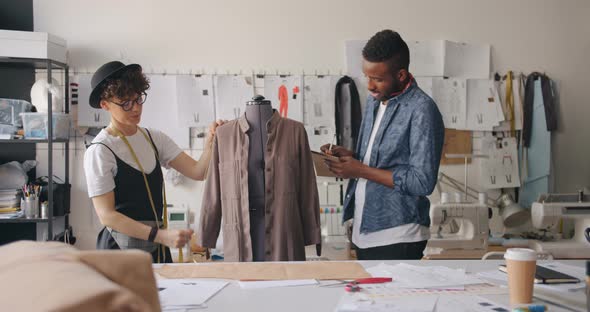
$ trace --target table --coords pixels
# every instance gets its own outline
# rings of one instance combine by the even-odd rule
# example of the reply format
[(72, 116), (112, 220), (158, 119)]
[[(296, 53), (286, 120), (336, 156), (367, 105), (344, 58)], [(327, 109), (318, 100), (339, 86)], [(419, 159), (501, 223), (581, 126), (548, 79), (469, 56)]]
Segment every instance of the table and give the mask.
[[(242, 290), (236, 282), (233, 282), (208, 301), (208, 308), (204, 310), (213, 312), (220, 311), (260, 312), (267, 311), (303, 311), (307, 312), (322, 311), (333, 311), (344, 291), (343, 287), (332, 288), (328, 287), (308, 286), (289, 287)], [(469, 274), (497, 269), (499, 264), (503, 264), (504, 260), (489, 260), (485, 261), (479, 260), (409, 260), (407, 261), (358, 261), (366, 268), (382, 263), (393, 264), (404, 262), (412, 265), (429, 266), (446, 266), (452, 268), (464, 268)], [(585, 311), (585, 292), (577, 291), (565, 294), (561, 293), (557, 294), (559, 299), (569, 307), (573, 307), (575, 311)], [(509, 299), (507, 295), (486, 295), (482, 296), (509, 307)], [(555, 296), (543, 290), (535, 289), (535, 296), (555, 300)], [(561, 260), (562, 263), (575, 266), (584, 267), (586, 262), (579, 260)], [(535, 299), (534, 301), (549, 306), (550, 312), (570, 311)], [(178, 265), (200, 265), (198, 264), (174, 264)], [(158, 267), (158, 263), (153, 266)]]

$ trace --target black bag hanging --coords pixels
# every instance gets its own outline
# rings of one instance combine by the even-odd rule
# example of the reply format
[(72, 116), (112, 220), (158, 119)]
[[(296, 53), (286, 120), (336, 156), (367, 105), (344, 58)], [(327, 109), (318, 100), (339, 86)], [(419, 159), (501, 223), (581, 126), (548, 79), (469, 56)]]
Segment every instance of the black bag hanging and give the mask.
[[(53, 184), (53, 216), (63, 216), (70, 213), (70, 194), (71, 184), (65, 184), (62, 180), (55, 176), (54, 175)], [(41, 202), (48, 200), (48, 176), (43, 176), (38, 178), (37, 178), (34, 184), (42, 186), (40, 197)], [(61, 183), (56, 182), (60, 181)]]
[(553, 90), (550, 78), (544, 74), (534, 72), (527, 76), (525, 87), (525, 93), (523, 109), (523, 146), (529, 147), (532, 134), (532, 119), (534, 107), (535, 86), (534, 85), (537, 79), (541, 79), (541, 85), (543, 101), (545, 113), (547, 131), (553, 131), (557, 129), (557, 115)]
[[(356, 147), (359, 132), (362, 119), (362, 115), (359, 94), (355, 83), (353, 79), (347, 76), (344, 76), (338, 80), (335, 90), (335, 112), (336, 134), (337, 140), (336, 144), (344, 147), (350, 150), (354, 151)], [(343, 87), (344, 85), (348, 86), (348, 97), (343, 99)]]

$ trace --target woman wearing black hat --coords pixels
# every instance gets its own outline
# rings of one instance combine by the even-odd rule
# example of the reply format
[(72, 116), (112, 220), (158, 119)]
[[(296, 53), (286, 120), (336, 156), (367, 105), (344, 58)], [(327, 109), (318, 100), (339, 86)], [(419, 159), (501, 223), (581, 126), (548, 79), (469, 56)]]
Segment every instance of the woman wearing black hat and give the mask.
[(160, 165), (173, 168), (186, 176), (195, 180), (204, 180), (210, 159), (212, 142), (216, 127), (223, 123), (219, 121), (211, 124), (204, 151), (198, 162), (182, 151), (167, 135), (155, 129), (146, 129), (138, 126), (141, 120), (142, 106), (146, 99), (149, 82), (143, 73), (140, 65), (134, 64), (127, 65), (116, 61), (102, 65), (93, 76), (91, 82), (92, 90), (89, 101), (92, 107), (108, 111), (111, 115), (111, 124), (97, 135), (85, 153), (84, 166), (89, 194), (99, 218), (104, 227), (98, 235), (97, 249), (141, 249), (151, 253), (155, 262), (171, 262), (171, 258), (169, 248), (180, 248), (190, 241), (193, 230), (166, 230), (165, 206), (166, 202), (164, 182)]

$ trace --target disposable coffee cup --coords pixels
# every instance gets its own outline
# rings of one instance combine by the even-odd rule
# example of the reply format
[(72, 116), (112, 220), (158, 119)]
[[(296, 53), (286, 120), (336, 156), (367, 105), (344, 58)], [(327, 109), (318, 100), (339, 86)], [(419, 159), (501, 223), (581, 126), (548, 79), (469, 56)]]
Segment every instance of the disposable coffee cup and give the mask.
[(536, 268), (536, 264), (537, 256), (535, 251), (531, 249), (521, 248), (511, 248), (506, 251), (505, 257), (508, 275), (508, 281), (510, 300), (511, 305), (526, 304), (532, 303), (534, 284), (534, 279)]

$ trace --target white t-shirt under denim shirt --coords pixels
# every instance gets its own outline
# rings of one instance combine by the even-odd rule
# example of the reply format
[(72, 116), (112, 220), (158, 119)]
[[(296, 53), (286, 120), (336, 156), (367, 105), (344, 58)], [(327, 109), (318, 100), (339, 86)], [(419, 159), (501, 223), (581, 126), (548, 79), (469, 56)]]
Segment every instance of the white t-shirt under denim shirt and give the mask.
[[(94, 138), (92, 142), (96, 143), (100, 142), (108, 146), (111, 150), (100, 144), (94, 144), (88, 147), (85, 153), (84, 160), (84, 167), (89, 197), (94, 197), (102, 195), (114, 190), (115, 186), (114, 178), (117, 173), (117, 163), (113, 151), (123, 162), (140, 171), (128, 147), (121, 138), (110, 135), (105, 128)], [(147, 174), (151, 173), (156, 167), (156, 159), (150, 141), (149, 143), (139, 129), (135, 134), (126, 137)], [(182, 151), (172, 139), (162, 132), (154, 129), (148, 129), (149, 133), (146, 130), (146, 134), (150, 135), (158, 152), (160, 159), (160, 165), (168, 168), (169, 162), (175, 159)]]
[[(369, 233), (361, 234), (360, 229), (365, 200), (365, 194), (367, 179), (358, 178), (357, 185), (355, 192), (355, 206), (353, 224), (352, 241), (357, 247), (363, 249), (401, 243), (409, 243), (427, 240), (430, 238), (430, 231), (428, 227), (415, 223), (406, 224), (391, 228)], [(369, 165), (374, 141), (383, 117), (388, 106), (382, 102), (378, 110), (372, 130), (368, 145), (367, 151), (362, 162), (366, 165)]]

